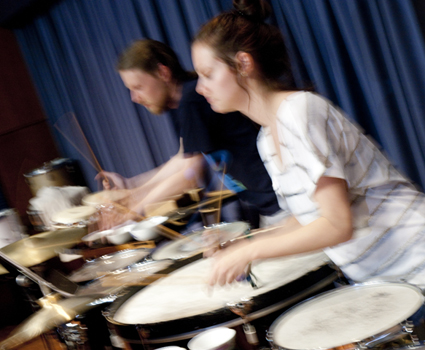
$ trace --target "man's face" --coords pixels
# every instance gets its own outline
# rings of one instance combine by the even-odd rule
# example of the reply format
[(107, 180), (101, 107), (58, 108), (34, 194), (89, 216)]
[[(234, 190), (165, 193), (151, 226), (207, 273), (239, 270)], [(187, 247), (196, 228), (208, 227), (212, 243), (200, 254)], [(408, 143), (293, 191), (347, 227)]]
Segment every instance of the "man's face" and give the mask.
[(146, 108), (152, 113), (157, 115), (162, 113), (168, 109), (168, 104), (170, 100), (168, 85), (166, 81), (157, 74), (152, 75), (139, 69), (133, 69), (129, 70), (118, 71), (124, 84), (130, 91), (131, 99), (134, 102), (144, 106)]

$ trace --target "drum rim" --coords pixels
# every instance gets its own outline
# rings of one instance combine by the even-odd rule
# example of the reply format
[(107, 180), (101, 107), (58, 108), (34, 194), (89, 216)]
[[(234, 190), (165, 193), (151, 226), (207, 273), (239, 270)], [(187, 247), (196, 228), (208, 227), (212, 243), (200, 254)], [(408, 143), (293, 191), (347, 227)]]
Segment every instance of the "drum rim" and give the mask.
[[(425, 297), (420, 288), (416, 285), (404, 282), (394, 281), (368, 281), (364, 282), (356, 283), (339, 287), (333, 290), (327, 291), (307, 299), (293, 306), (287, 310), (274, 321), (271, 325), (268, 332), (270, 338), (272, 338), (273, 344), (278, 346), (282, 349), (293, 350), (325, 350), (321, 347), (313, 348), (288, 348), (275, 341), (275, 330), (281, 321), (294, 313), (299, 307), (304, 307), (308, 304), (312, 304), (327, 297), (332, 294), (337, 294), (347, 289), (359, 289), (363, 287), (368, 287), (376, 285), (393, 285), (406, 286), (415, 291), (421, 296), (422, 303), (407, 319), (408, 319), (417, 313), (424, 305), (425, 301)], [(363, 339), (361, 339), (356, 343), (361, 343), (380, 334), (386, 333), (384, 330), (383, 332), (379, 332)], [(341, 346), (347, 345), (346, 343), (329, 347), (329, 349)], [(388, 327), (388, 331), (390, 329), (396, 328), (400, 323)]]
[(72, 160), (69, 158), (57, 158), (47, 162), (45, 162), (43, 166), (34, 169), (27, 173), (23, 174), (24, 177), (29, 178), (40, 175), (45, 174), (54, 170), (60, 169), (68, 163), (71, 164)]
[[(160, 253), (169, 248), (175, 245), (177, 246), (182, 243), (179, 240), (175, 241), (171, 241), (154, 250), (151, 255), (153, 260), (162, 260), (166, 259), (177, 260), (181, 260), (189, 258), (197, 255), (202, 253), (202, 249), (187, 252), (187, 255), (182, 254), (176, 257), (161, 257)], [(249, 224), (243, 221), (237, 221), (229, 223), (225, 222), (218, 223), (210, 226), (228, 226), (238, 224), (245, 226), (245, 230), (241, 234), (241, 235), (248, 231), (250, 228)], [(213, 227), (209, 226), (199, 230), (195, 230), (184, 236), (187, 238), (189, 238), (193, 236), (202, 234), (204, 231)]]

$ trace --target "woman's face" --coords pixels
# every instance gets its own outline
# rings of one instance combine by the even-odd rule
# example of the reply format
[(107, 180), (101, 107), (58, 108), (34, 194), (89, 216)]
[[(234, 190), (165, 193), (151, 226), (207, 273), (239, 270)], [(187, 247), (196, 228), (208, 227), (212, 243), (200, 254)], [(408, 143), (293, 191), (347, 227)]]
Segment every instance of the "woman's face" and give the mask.
[(202, 43), (195, 43), (192, 47), (192, 59), (195, 69), (199, 76), (196, 88), (197, 92), (205, 97), (213, 110), (219, 113), (226, 113), (240, 110), (241, 104), (246, 94), (237, 81), (236, 75), (227, 64), (217, 58), (210, 47)]

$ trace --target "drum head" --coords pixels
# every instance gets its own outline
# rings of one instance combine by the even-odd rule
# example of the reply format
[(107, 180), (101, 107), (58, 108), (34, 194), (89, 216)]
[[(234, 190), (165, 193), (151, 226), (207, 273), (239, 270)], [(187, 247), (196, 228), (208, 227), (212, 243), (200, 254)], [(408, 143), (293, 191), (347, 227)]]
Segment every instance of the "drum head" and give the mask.
[(82, 200), (82, 204), (95, 207), (99, 205), (106, 204), (124, 199), (128, 196), (130, 192), (125, 189), (119, 189), (115, 190), (108, 190), (92, 193), (86, 196)]
[(252, 270), (261, 285), (259, 289), (253, 289), (247, 281), (235, 282), (229, 285), (209, 287), (207, 283), (207, 279), (211, 266), (212, 258), (199, 260), (177, 270), (166, 277), (153, 283), (135, 294), (125, 301), (116, 311), (113, 316), (113, 320), (122, 324), (153, 324), (197, 316), (213, 313), (226, 307), (227, 302), (239, 302), (242, 298), (259, 296), (297, 279), (325, 264), (327, 260), (326, 255), (321, 252), (316, 254), (303, 255), (287, 258), (270, 259), (253, 263)]
[(84, 225), (90, 217), (96, 213), (96, 209), (91, 206), (75, 206), (77, 207), (72, 207), (64, 210), (57, 213), (52, 216), (52, 221), (54, 224), (54, 226), (59, 226), (61, 225), (66, 226), (70, 226), (76, 224), (80, 224)]
[(217, 229), (223, 241), (227, 241), (242, 235), (248, 231), (249, 225), (244, 222), (236, 222), (232, 223), (223, 223), (212, 226), (203, 230), (196, 231), (188, 235), (184, 239), (173, 241), (157, 249), (153, 252), (152, 257), (155, 260), (171, 259), (176, 260), (189, 258), (201, 253), (204, 248), (204, 240), (202, 236), (206, 230), (213, 229)]
[(133, 250), (125, 250), (110, 254), (105, 255), (90, 261), (85, 264), (79, 269), (69, 275), (69, 279), (74, 282), (84, 282), (96, 279), (97, 278), (108, 273), (127, 267), (135, 263), (140, 261), (150, 253), (150, 249), (135, 249)]
[(382, 283), (361, 284), (345, 287), (328, 292), (295, 306), (276, 320), (271, 327), (271, 331), (274, 344), (287, 349), (328, 349), (359, 342), (387, 330), (412, 316), (423, 304), (424, 298), (419, 289), (411, 285), (399, 283)]

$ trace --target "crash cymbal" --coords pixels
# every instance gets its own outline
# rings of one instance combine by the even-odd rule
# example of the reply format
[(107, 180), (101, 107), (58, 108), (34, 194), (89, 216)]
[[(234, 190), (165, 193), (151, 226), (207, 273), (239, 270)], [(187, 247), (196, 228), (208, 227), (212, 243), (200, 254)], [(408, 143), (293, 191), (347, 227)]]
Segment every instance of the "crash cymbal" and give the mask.
[(13, 349), (34, 338), (66, 322), (73, 320), (77, 315), (82, 314), (95, 307), (97, 304), (92, 302), (96, 300), (96, 296), (80, 296), (66, 299), (60, 300), (58, 302), (46, 303), (44, 307), (28, 318), (13, 330), (10, 336), (0, 343), (0, 350)]
[[(29, 267), (37, 265), (46, 261), (58, 255), (61, 250), (72, 247), (81, 241), (81, 238), (87, 234), (87, 228), (71, 228), (53, 231), (49, 231), (30, 236), (6, 246), (0, 249), (0, 250), (17, 263), (25, 267)], [(0, 274), (9, 273), (4, 267), (0, 265)]]

